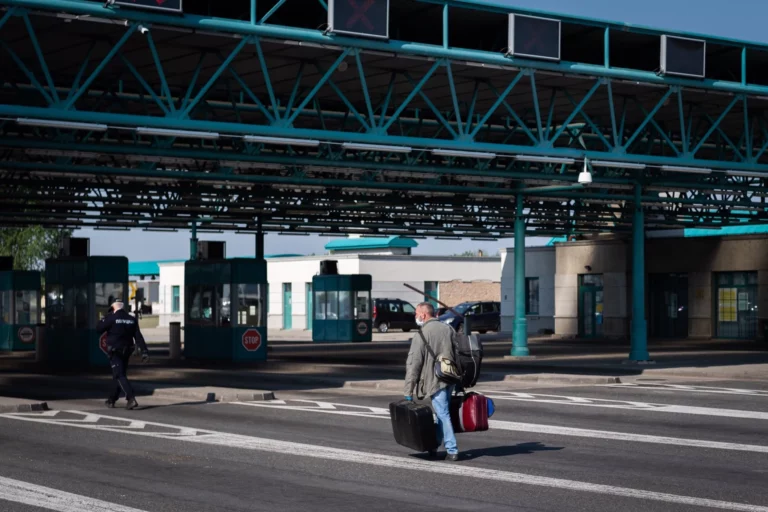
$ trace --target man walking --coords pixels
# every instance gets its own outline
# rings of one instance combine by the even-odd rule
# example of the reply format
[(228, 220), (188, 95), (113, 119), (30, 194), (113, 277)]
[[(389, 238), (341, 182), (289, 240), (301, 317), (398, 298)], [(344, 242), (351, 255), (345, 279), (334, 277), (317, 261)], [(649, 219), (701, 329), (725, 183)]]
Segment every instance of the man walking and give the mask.
[(133, 390), (127, 378), (127, 371), (130, 358), (135, 349), (134, 339), (142, 354), (142, 362), (149, 361), (149, 354), (144, 338), (139, 329), (138, 320), (125, 311), (123, 302), (117, 301), (112, 304), (109, 314), (99, 321), (97, 327), (98, 334), (107, 333), (106, 343), (108, 348), (109, 359), (115, 384), (113, 392), (106, 402), (107, 407), (113, 408), (120, 396), (121, 390), (125, 394), (127, 402), (126, 409), (133, 409), (138, 406)]
[(413, 337), (406, 365), (405, 392), (405, 400), (413, 400), (414, 390), (419, 400), (429, 395), (437, 420), (437, 436), (447, 450), (447, 461), (458, 461), (458, 448), (450, 416), (450, 402), (455, 386), (447, 384), (436, 377), (434, 369), (435, 358), (446, 358), (456, 362), (455, 333), (452, 327), (437, 321), (434, 308), (428, 301), (417, 305), (415, 316), (416, 322), (420, 327), (420, 332)]

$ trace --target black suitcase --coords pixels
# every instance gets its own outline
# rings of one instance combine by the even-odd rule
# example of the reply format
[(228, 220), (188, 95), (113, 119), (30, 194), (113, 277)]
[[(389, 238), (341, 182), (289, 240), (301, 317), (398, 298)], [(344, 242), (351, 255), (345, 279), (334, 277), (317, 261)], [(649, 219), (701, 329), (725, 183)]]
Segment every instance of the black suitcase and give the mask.
[(415, 403), (411, 401), (404, 400), (399, 402), (390, 403), (390, 410), (391, 422), (395, 441), (399, 444), (419, 452), (428, 452), (436, 450), (438, 446), (436, 427), (432, 411), (429, 406)]

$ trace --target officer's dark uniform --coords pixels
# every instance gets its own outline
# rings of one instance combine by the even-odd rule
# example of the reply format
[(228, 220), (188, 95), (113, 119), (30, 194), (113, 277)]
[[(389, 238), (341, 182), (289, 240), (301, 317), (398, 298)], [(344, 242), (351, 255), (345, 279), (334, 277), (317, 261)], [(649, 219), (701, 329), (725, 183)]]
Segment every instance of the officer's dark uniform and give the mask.
[(108, 348), (110, 363), (115, 383), (115, 387), (106, 404), (112, 407), (119, 398), (121, 390), (126, 396), (129, 408), (136, 407), (134, 391), (127, 379), (127, 370), (130, 357), (135, 350), (134, 339), (144, 358), (148, 357), (148, 350), (144, 338), (140, 331), (137, 319), (127, 313), (123, 308), (108, 315), (98, 322), (97, 329), (99, 334), (107, 332), (106, 344)]

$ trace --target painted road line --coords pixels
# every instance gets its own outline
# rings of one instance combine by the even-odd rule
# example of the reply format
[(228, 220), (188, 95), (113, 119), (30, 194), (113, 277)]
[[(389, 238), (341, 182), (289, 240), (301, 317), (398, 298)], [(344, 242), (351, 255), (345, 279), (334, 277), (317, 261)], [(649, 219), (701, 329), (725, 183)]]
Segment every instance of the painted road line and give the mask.
[(290, 400), (291, 403), (296, 402), (294, 406), (283, 400), (273, 400), (266, 402), (228, 402), (227, 405), (238, 405), (262, 408), (324, 413), (327, 414), (344, 415), (362, 417), (384, 417), (389, 418), (389, 410), (384, 408), (343, 404), (319, 401), (303, 400)]
[[(431, 461), (424, 461), (412, 458), (387, 455), (240, 435), (149, 422), (145, 422), (147, 430), (124, 430), (124, 434), (136, 435), (244, 450), (248, 450), (380, 467), (457, 477), (465, 481), (471, 479), (517, 484), (628, 498), (744, 512), (768, 512), (768, 507), (743, 503), (725, 501), (644, 490), (497, 470), (474, 466), (454, 465)], [(99, 424), (67, 421), (59, 421), (58, 417), (10, 414), (0, 414), (0, 418), (87, 429), (99, 429)], [(194, 432), (194, 435), (169, 437), (168, 433), (149, 430), (169, 428), (179, 431)], [(101, 416), (99, 421), (127, 421), (121, 418)], [(87, 415), (76, 411), (65, 411), (65, 416)]]
[(670, 437), (662, 436), (644, 435), (618, 432), (534, 424), (489, 420), (489, 429), (503, 430), (588, 438), (658, 444), (715, 449), (741, 451), (761, 453), (768, 453), (768, 446), (754, 445)]
[[(488, 424), (491, 430), (513, 431), (610, 440), (691, 447), (763, 453), (768, 453), (768, 446), (702, 440), (638, 434), (567, 427), (496, 420), (491, 419)], [(295, 411), (313, 412), (354, 416), (380, 418), (389, 420), (389, 410), (382, 408), (369, 407), (376, 413), (359, 413), (352, 411), (336, 409), (336, 406), (351, 407), (361, 407), (342, 404), (304, 400), (291, 400), (290, 402), (282, 401), (278, 405), (273, 402), (232, 402), (227, 405), (239, 405)], [(318, 404), (310, 407), (304, 403)], [(293, 402), (304, 402), (293, 406)]]
[(6, 501), (62, 512), (145, 512), (141, 510), (66, 492), (21, 481), (0, 477), (0, 501)]
[(768, 397), (768, 390), (763, 390), (704, 386), (687, 385), (663, 383), (618, 383), (616, 384), (606, 384), (598, 385), (598, 387), (631, 388), (642, 389), (675, 391), (701, 393), (721, 394)]
[(707, 416), (762, 420), (768, 420), (768, 412), (750, 411), (727, 409), (659, 404), (642, 402), (565, 396), (511, 392), (493, 391), (485, 395), (495, 400), (505, 400), (531, 402), (562, 405), (571, 405), (655, 412), (685, 414)]

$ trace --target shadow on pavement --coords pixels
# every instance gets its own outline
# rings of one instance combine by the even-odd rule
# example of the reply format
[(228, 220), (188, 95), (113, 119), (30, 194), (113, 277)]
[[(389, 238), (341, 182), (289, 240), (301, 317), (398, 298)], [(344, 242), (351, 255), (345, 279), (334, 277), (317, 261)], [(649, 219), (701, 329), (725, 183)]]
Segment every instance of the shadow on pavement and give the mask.
[(483, 457), (503, 457), (519, 455), (532, 454), (536, 452), (547, 451), (556, 451), (563, 450), (565, 447), (556, 447), (548, 446), (540, 442), (529, 442), (515, 445), (486, 448), (472, 449), (461, 452), (461, 459), (475, 459)]

